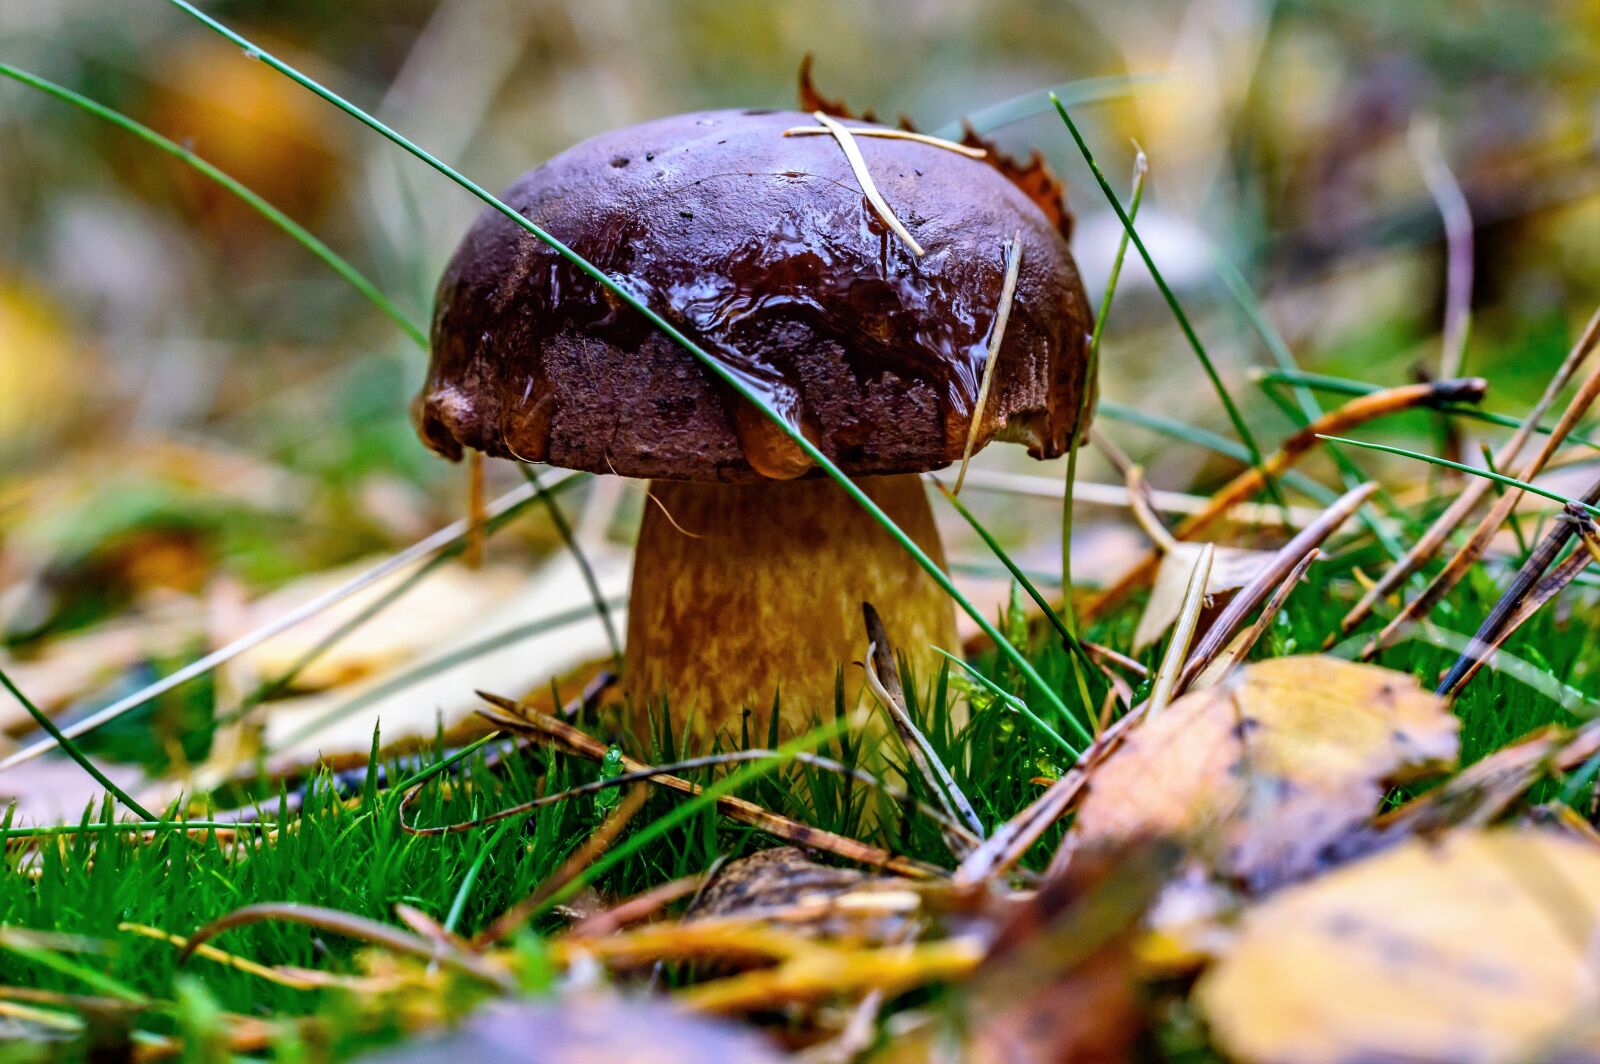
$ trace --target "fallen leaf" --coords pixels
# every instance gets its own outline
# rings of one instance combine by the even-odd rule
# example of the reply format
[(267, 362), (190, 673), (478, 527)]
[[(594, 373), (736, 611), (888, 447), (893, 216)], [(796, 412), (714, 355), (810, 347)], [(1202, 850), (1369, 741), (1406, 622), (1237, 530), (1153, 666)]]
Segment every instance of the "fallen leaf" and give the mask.
[(844, 894), (860, 886), (869, 877), (857, 870), (824, 866), (811, 860), (797, 847), (784, 846), (767, 849), (729, 862), (720, 868), (685, 915), (685, 919), (706, 919), (750, 914)]
[(982, 1064), (1115, 1064), (1129, 1059), (1146, 1021), (1134, 948), (1142, 916), (1179, 856), (1174, 846), (1136, 841), (1087, 852), (1024, 899), (1010, 900), (986, 959), (957, 996), (958, 1016), (942, 1008), (894, 1038), (873, 1064), (905, 1064), (933, 1060), (959, 1060)]
[(809, 859), (800, 848), (780, 845), (726, 863), (713, 876), (683, 916), (685, 922), (740, 918), (763, 918), (812, 937), (843, 939), (858, 943), (891, 943), (907, 938), (913, 927), (910, 921), (921, 910), (922, 900), (907, 879), (892, 875), (873, 875), (854, 869), (826, 866)]
[(1561, 835), (1526, 829), (1452, 832), (1435, 844), (1418, 838), (1271, 897), (1247, 914), (1233, 950), (1198, 982), (1195, 995), (1223, 1052), (1248, 1064), (1332, 1064), (1377, 1060), (1435, 1061), (1469, 1064), (1571, 1058), (1546, 1056), (1556, 1040), (1593, 1015), (1600, 998), (1595, 942), (1600, 926), (1600, 849)]
[[(452, 569), (453, 579), (433, 585), (446, 571), (436, 573), (370, 623), (383, 628), (392, 618), (395, 625), (343, 649), (327, 667), (331, 674), (371, 671), (361, 681), (304, 697), (271, 702), (262, 707), (263, 743), (272, 754), (269, 764), (277, 771), (338, 753), (364, 753), (370, 745), (374, 725), (381, 722), (383, 743), (449, 730), (474, 716), (481, 702), (475, 692), (480, 688), (514, 691), (547, 690), (550, 680), (607, 654), (607, 637), (584, 578), (570, 554), (561, 553), (532, 573)], [(589, 559), (603, 595), (615, 599), (627, 588), (630, 557), (621, 551), (589, 551)], [(625, 626), (625, 610), (614, 610), (615, 624)], [(512, 593), (502, 593), (509, 580)]]
[[(293, 689), (300, 692), (321, 691), (368, 678), (414, 659), (470, 627), (514, 597), (529, 577), (513, 565), (474, 570), (448, 565), (426, 576), (399, 599), (349, 633), (295, 674)], [(232, 669), (252, 680), (271, 680), (295, 668), (331, 634), (373, 606), (416, 574), (413, 568), (390, 575), (238, 657)], [(271, 622), (375, 566), (382, 558), (371, 556), (346, 566), (304, 577), (252, 603), (243, 622), (245, 632)]]
[(783, 1058), (760, 1036), (718, 1020), (693, 1015), (660, 1002), (595, 996), (561, 998), (546, 1004), (498, 1002), (482, 1008), (452, 1033), (422, 1039), (362, 1058), (368, 1064), (423, 1064), (436, 1061), (513, 1060), (536, 1064), (673, 1064), (677, 1062), (721, 1061), (730, 1064), (778, 1064)]
[(1317, 656), (1276, 658), (1245, 666), (1215, 687), (1191, 693), (1128, 732), (1121, 745), (1093, 771), (1069, 841), (1074, 847), (1138, 837), (1171, 837), (1201, 844), (1217, 871), (1259, 891), (1317, 868), (1323, 850), (1374, 815), (1385, 786), (1451, 765), (1457, 756), (1459, 723), (1444, 703), (1404, 673)]
[[(1163, 555), (1146, 605), (1135, 631), (1133, 649), (1136, 653), (1156, 643), (1178, 618), (1192, 570), (1204, 543), (1180, 543)], [(1206, 589), (1208, 598), (1225, 595), (1239, 589), (1252, 580), (1271, 564), (1275, 556), (1274, 552), (1217, 545)], [(1221, 603), (1208, 603), (1213, 608)]]

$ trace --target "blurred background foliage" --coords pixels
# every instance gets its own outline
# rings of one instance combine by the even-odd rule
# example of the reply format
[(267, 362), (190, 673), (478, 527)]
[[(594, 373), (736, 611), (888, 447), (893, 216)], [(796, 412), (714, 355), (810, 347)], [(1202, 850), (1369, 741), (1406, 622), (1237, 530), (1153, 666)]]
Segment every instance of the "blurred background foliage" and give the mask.
[[(1089, 77), (1136, 75), (1124, 97), (1076, 109), (1114, 185), (1126, 189), (1135, 139), (1150, 153), (1153, 174), (1140, 226), (1253, 423), (1269, 438), (1290, 427), (1247, 376), (1267, 355), (1217, 279), (1218, 257), (1244, 272), (1305, 367), (1391, 385), (1437, 369), (1445, 274), (1441, 224), (1407, 131), (1431, 122), (1476, 221), (1474, 321), (1464, 369), (1493, 379), (1490, 407), (1514, 411), (1529, 402), (1600, 294), (1600, 166), (1595, 165), (1600, 4), (1347, 0), (1145, 0), (1117, 4), (934, 0), (783, 3), (760, 0), (230, 0), (205, 6), (492, 187), (601, 130), (691, 108), (793, 105), (797, 66), (812, 51), (823, 90), (932, 129), (1027, 91)], [(0, 632), (14, 650), (120, 611), (231, 590), (243, 596), (411, 540), (462, 513), (466, 478), (415, 442), (407, 413), (425, 358), (400, 332), (295, 244), (194, 172), (116, 129), (13, 82), (0, 83)], [(147, 123), (235, 175), (349, 257), (419, 322), (428, 320), (432, 281), (477, 208), (467, 194), (155, 0), (0, 0), (0, 59), (60, 82)], [(1130, 262), (1105, 347), (1106, 397), (1226, 433), (1226, 422), (1140, 266)], [(1120, 230), (1057, 120), (1042, 111), (998, 133), (1011, 150), (1040, 149), (1067, 179), (1079, 221), (1075, 244), (1092, 295), (1102, 286)], [(1232, 471), (1228, 460), (1119, 424), (1108, 429), (1163, 488), (1202, 489)], [(979, 511), (1040, 568), (1057, 555), (1055, 503), (1030, 500)], [(516, 550), (549, 545), (541, 522), (521, 522)], [(1106, 557), (1085, 550), (1083, 577), (1105, 577)], [(1060, 474), (992, 452), (979, 462)], [(1430, 418), (1403, 423), (1420, 441), (1432, 438)], [(1117, 479), (1091, 455), (1086, 476)], [(515, 484), (515, 470), (494, 468), (494, 485)]]

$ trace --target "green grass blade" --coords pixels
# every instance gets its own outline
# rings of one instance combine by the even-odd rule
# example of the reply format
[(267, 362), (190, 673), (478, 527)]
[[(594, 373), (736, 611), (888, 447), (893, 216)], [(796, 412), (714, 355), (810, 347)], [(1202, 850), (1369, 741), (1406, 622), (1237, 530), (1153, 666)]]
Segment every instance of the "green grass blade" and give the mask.
[(98, 822), (74, 824), (0, 828), (0, 841), (18, 839), (60, 837), (80, 835), (109, 835), (154, 833), (162, 831), (186, 831), (228, 830), (273, 831), (280, 826), (274, 821), (150, 820), (138, 821)]
[[(1066, 465), (1061, 531), (1062, 579), (1065, 588), (1064, 609), (1075, 634), (1076, 619), (1072, 601), (1071, 555), (1074, 510), (1073, 495), (1083, 423), (1088, 413), (1088, 396), (1098, 377), (1099, 358), (1105, 326), (1124, 264), (1129, 243), (1129, 229), (1125, 229), (1121, 237), (1095, 319), (1089, 350), (1088, 383), (1080, 400), (1072, 431)], [(1148, 172), (1148, 160), (1141, 149), (1136, 156), (1128, 213), (1130, 222), (1137, 217)]]
[(617, 630), (611, 609), (605, 598), (586, 554), (576, 539), (571, 527), (553, 494), (545, 488), (537, 472), (525, 464), (518, 464), (524, 477), (537, 491), (537, 497), (546, 510), (560, 538), (578, 566), (596, 611), (601, 619), (612, 653), (614, 670), (620, 673), (623, 661), (623, 645)]
[[(1052, 607), (1025, 572), (1013, 561), (991, 534), (951, 490), (945, 489), (941, 482), (941, 493), (968, 523), (1001, 562), (1010, 575), (1024, 590), (1045, 615), (1068, 648), (1080, 698), (1084, 708), (1085, 719), (1092, 721), (1096, 719), (1095, 710), (1082, 669), (1083, 662), (1089, 658), (1074, 629)], [(1093, 735), (1078, 717), (1068, 716), (1068, 722), (1084, 743), (1092, 743)], [(1070, 506), (1070, 501), (1063, 504)]]
[(187, 0), (167, 0), (171, 4), (247, 52), (248, 57), (258, 59), (410, 153), (469, 192), (545, 244), (565, 260), (654, 325), (776, 425), (807, 457), (841, 486), (881, 526), (974, 621), (1061, 714), (1069, 713), (1064, 703), (1032, 665), (955, 586), (948, 576), (901, 528), (819, 448), (758, 395), (738, 374), (563, 242), (495, 197), (492, 193), (374, 117), (204, 13)]
[(1181, 305), (1163, 277), (1133, 225), (1133, 221), (1119, 200), (1059, 97), (1051, 96), (1054, 106), (1108, 201), (1119, 218), (1190, 345), (1220, 400), (1237, 434), (1249, 453), (1251, 464), (1259, 467), (1262, 463), (1262, 453)]
[(1034, 713), (1025, 701), (1010, 693), (1005, 691), (964, 660), (938, 647), (932, 647), (935, 651), (957, 665), (970, 677), (1005, 703), (1019, 712), (1045, 736), (1075, 758), (1081, 753), (1054, 729)]
[(239, 199), (322, 261), (393, 322), (425, 352), (430, 344), (425, 332), (358, 270), (318, 238), (241, 182), (183, 146), (115, 110), (65, 87), (4, 63), (0, 63), (0, 74), (76, 107), (122, 129), (163, 152), (180, 160)]
[(1334, 436), (1318, 435), (1319, 439), (1400, 456), (1463, 472), (1544, 497), (1551, 500), (1580, 507), (1592, 515), (1600, 517), (1600, 507), (1573, 498), (1506, 475), (1423, 453), (1394, 446)]
[(698, 794), (678, 805), (605, 853), (564, 887), (545, 899), (540, 911), (546, 911), (574, 895), (587, 885), (643, 847), (709, 807), (713, 807), (720, 797), (765, 776), (780, 766), (792, 762), (796, 754), (811, 751), (839, 733), (847, 722), (841, 720), (820, 727), (777, 748), (772, 756), (755, 761), (702, 788)]
[(522, 818), (511, 818), (502, 822), (499, 826), (482, 845), (465, 875), (453, 901), (443, 925), (444, 931), (453, 933), (457, 927), (473, 888), (489, 856), (505, 835), (515, 825), (519, 825)]
[(1051, 98), (1054, 94), (1072, 106), (1107, 101), (1131, 96), (1139, 87), (1161, 82), (1167, 77), (1160, 73), (1144, 73), (1086, 78), (1062, 83), (1048, 88), (1033, 90), (981, 109), (961, 119), (948, 123), (934, 131), (933, 136), (960, 142), (968, 128), (981, 135), (1035, 116), (1049, 113), (1052, 108)]
[[(1248, 464), (1249, 455), (1242, 445), (1208, 430), (1147, 412), (1124, 404), (1102, 399), (1097, 404), (1097, 416), (1136, 426), (1169, 438), (1195, 445)], [(1281, 482), (1326, 505), (1335, 500), (1336, 494), (1300, 473), (1290, 470), (1281, 478)]]
[(145, 821), (157, 821), (161, 819), (147, 810), (102, 772), (78, 747), (72, 740), (65, 736), (52, 720), (29, 699), (14, 683), (4, 670), (0, 670), (0, 682), (39, 725), (65, 752), (99, 784), (125, 807)]

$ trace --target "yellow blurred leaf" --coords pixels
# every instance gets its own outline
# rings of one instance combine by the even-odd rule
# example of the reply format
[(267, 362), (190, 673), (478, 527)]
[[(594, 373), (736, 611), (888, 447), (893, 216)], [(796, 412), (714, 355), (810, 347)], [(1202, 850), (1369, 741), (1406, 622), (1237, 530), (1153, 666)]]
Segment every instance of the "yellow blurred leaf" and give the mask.
[(1122, 744), (1094, 771), (1071, 838), (1074, 846), (1144, 836), (1178, 837), (1211, 848), (1215, 868), (1260, 890), (1315, 867), (1325, 847), (1374, 814), (1385, 785), (1451, 764), (1457, 755), (1459, 723), (1442, 699), (1422, 690), (1412, 677), (1390, 670), (1318, 656), (1277, 658), (1245, 666), (1218, 686), (1188, 694), (1128, 733)]
[(1436, 843), (1419, 838), (1276, 895), (1248, 914), (1232, 952), (1202, 978), (1195, 992), (1220, 1047), (1231, 1057), (1253, 1064), (1329, 1064), (1372, 1060), (1445, 1061), (1461, 1064), (1576, 1058), (1554, 1049), (1556, 1042), (1593, 1015), (1600, 1002), (1600, 969), (1595, 952), (1600, 919), (1600, 848), (1553, 833), (1505, 829), (1454, 832)]

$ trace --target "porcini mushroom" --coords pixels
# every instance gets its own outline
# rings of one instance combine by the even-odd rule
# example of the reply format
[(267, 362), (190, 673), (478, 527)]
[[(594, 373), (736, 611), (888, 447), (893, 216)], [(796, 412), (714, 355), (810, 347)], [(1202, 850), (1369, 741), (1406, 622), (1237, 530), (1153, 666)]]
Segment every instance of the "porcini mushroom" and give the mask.
[[(857, 147), (881, 195), (920, 244), (920, 256), (884, 222), (834, 136), (784, 136), (786, 129), (817, 124), (798, 112), (724, 111), (676, 116), (605, 134), (568, 150), (518, 179), (502, 197), (712, 352), (850, 476), (930, 555), (943, 564), (938, 535), (919, 474), (960, 460), (975, 416), (977, 447), (995, 439), (1023, 442), (1037, 459), (1065, 452), (1086, 387), (1089, 314), (1080, 279), (1058, 222), (996, 166), (924, 141), (862, 137)], [(733, 724), (748, 707), (761, 730), (776, 694), (789, 732), (832, 710), (837, 670), (863, 653), (860, 603), (874, 602), (899, 649), (932, 671), (931, 647), (955, 644), (953, 605), (894, 541), (767, 418), (626, 305), (501, 214), (487, 210), (472, 226), (443, 275), (436, 300), (430, 372), (414, 409), (422, 439), (451, 459), (464, 449), (651, 481), (634, 561), (623, 682), (639, 713), (664, 696), (678, 719), (704, 732)], [(1013, 240), (1020, 265), (986, 403), (976, 410)]]

